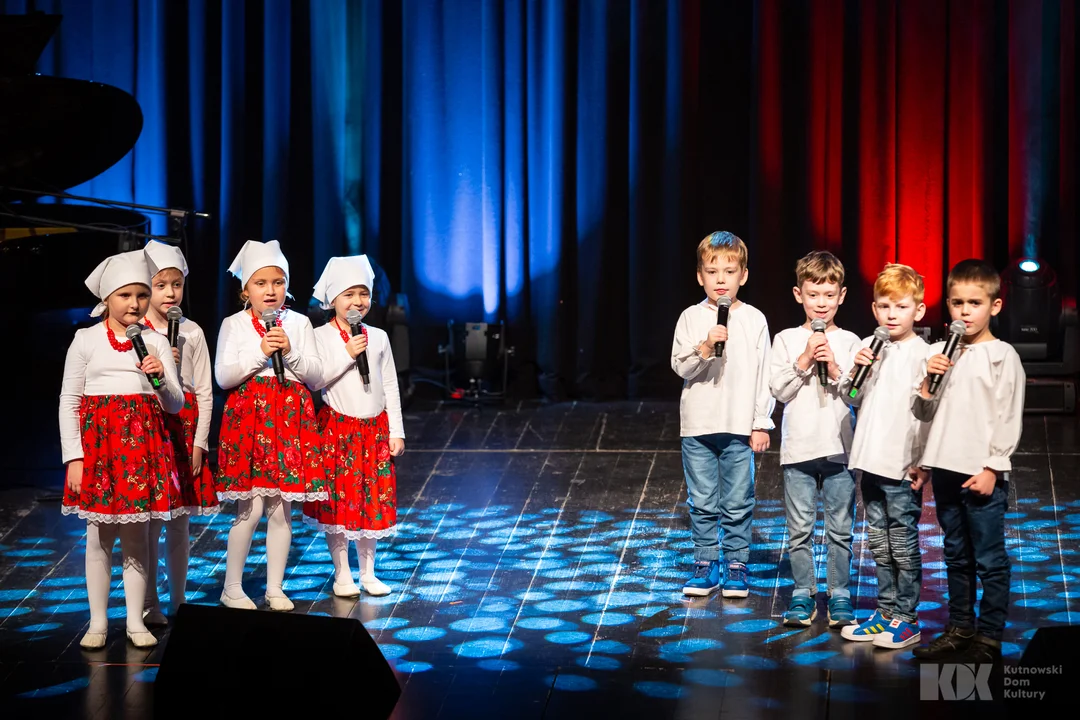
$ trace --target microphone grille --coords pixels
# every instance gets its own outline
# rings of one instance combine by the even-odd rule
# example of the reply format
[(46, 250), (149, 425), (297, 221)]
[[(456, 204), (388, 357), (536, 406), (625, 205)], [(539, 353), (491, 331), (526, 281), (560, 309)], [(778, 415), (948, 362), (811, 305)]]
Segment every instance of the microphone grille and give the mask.
[(718, 298), (717, 302), (717, 306), (721, 308), (729, 308), (732, 304), (731, 298), (725, 295)]
[(261, 320), (265, 323), (272, 322), (276, 322), (277, 318), (277, 311), (273, 309), (268, 308), (261, 313)]
[(141, 335), (142, 329), (140, 325), (136, 324), (131, 324), (126, 327), (125, 334), (128, 339), (132, 339), (136, 337)]
[(826, 331), (827, 327), (827, 323), (823, 320), (821, 318), (812, 320), (811, 325), (811, 330), (814, 332), (822, 332)]
[(346, 314), (346, 319), (348, 323), (353, 324), (359, 324), (362, 320), (362, 316), (360, 312), (354, 309), (350, 309)]
[(961, 320), (955, 320), (950, 324), (949, 329), (950, 334), (963, 335), (966, 333), (966, 327), (965, 323)]
[(890, 333), (887, 327), (883, 326), (878, 326), (875, 330), (873, 334), (876, 339), (883, 341), (888, 341), (890, 337)]
[(167, 319), (171, 321), (178, 321), (182, 319), (183, 314), (181, 308), (174, 306), (169, 308), (166, 314)]

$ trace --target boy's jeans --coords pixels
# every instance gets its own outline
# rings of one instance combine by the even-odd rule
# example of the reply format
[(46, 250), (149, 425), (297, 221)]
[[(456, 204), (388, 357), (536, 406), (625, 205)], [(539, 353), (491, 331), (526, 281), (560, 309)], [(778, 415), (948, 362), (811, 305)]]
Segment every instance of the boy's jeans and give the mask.
[(982, 583), (983, 593), (979, 608), (978, 632), (988, 638), (1001, 641), (1007, 615), (1010, 587), (1010, 564), (1004, 542), (1004, 516), (1008, 502), (1008, 483), (1000, 477), (991, 495), (983, 496), (961, 486), (970, 476), (940, 469), (932, 469), (932, 484), (938, 520), (943, 532), (943, 552), (947, 573), (949, 623), (955, 627), (966, 630), (975, 629), (976, 576)]
[(785, 506), (789, 539), (789, 557), (795, 584), (792, 596), (813, 596), (817, 589), (812, 542), (817, 514), (817, 493), (820, 486), (824, 502), (826, 541), (827, 545), (827, 578), (829, 595), (835, 597), (850, 597), (849, 583), (856, 488), (854, 475), (845, 465), (821, 458), (784, 466)]
[(724, 563), (749, 561), (752, 513), (755, 503), (754, 492), (754, 456), (749, 444), (749, 436), (726, 434), (711, 434), (702, 436), (682, 437), (682, 455), (684, 472), (688, 490), (688, 502), (695, 561), (712, 561), (721, 559), (718, 526), (723, 529), (722, 542)]
[(863, 472), (861, 484), (868, 529), (868, 544), (877, 566), (878, 594), (878, 610), (889, 617), (895, 617), (910, 623), (916, 623), (922, 579), (922, 571), (918, 527), (922, 509), (922, 490), (913, 493), (910, 481), (890, 479)]

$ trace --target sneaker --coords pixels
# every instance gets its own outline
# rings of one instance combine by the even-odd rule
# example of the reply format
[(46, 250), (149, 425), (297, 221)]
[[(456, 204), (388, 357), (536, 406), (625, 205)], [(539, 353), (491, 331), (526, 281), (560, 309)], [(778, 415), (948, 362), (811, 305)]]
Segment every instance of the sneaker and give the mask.
[(845, 639), (857, 642), (866, 642), (873, 641), (876, 636), (884, 632), (889, 621), (878, 609), (874, 613), (870, 618), (858, 625), (849, 625), (842, 628), (841, 635)]
[(965, 630), (949, 625), (944, 632), (930, 642), (928, 646), (915, 648), (912, 652), (914, 657), (919, 660), (932, 661), (942, 661), (954, 659), (965, 653), (971, 645), (975, 635), (974, 630), (969, 629)]
[(976, 634), (967, 649), (960, 656), (961, 662), (975, 664), (998, 664), (1002, 662), (1001, 641), (988, 638), (980, 634)]
[(719, 561), (703, 561), (695, 562), (695, 569), (694, 574), (684, 585), (682, 594), (690, 596), (707, 596), (718, 589), (720, 585), (720, 570)]
[(851, 602), (848, 597), (831, 597), (828, 601), (828, 623), (830, 628), (834, 628), (848, 626), (857, 624)]
[(809, 627), (817, 615), (817, 606), (814, 598), (809, 596), (800, 595), (792, 597), (788, 610), (784, 615), (783, 622), (785, 626), (794, 627)]
[(723, 584), (722, 596), (728, 598), (743, 598), (747, 597), (749, 593), (748, 584), (748, 577), (749, 573), (745, 564), (740, 562), (732, 562), (728, 564), (726, 577)]
[(874, 636), (872, 641), (875, 647), (891, 649), (899, 649), (918, 644), (921, 640), (920, 629), (918, 623), (910, 623), (894, 617), (888, 623), (884, 631)]

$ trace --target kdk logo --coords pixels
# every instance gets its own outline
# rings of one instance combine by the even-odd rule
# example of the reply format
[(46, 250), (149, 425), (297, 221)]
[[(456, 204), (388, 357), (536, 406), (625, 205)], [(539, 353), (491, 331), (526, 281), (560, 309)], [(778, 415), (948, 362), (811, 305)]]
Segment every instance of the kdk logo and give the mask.
[(993, 700), (989, 685), (989, 680), (993, 666), (989, 664), (923, 664), (921, 667), (920, 700)]

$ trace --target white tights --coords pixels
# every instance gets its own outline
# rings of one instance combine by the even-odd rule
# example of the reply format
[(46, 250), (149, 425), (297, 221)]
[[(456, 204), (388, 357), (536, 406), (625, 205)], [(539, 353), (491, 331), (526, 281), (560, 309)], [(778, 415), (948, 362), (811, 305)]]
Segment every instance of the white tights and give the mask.
[(149, 531), (148, 562), (149, 574), (145, 604), (145, 610), (159, 609), (159, 601), (157, 584), (158, 562), (158, 547), (163, 526), (165, 530), (166, 555), (165, 556), (170, 598), (170, 614), (174, 614), (179, 605), (185, 601), (186, 582), (189, 560), (190, 537), (189, 532), (189, 519), (186, 514), (167, 522), (160, 520), (151, 520)]
[(237, 501), (237, 515), (229, 532), (226, 563), (225, 592), (229, 597), (238, 599), (245, 597), (241, 583), (254, 532), (264, 512), (268, 522), (266, 543), (267, 565), (267, 575), (266, 596), (271, 597), (284, 597), (282, 587), (291, 541), (291, 503), (278, 497), (264, 497), (256, 495), (250, 499)]
[(90, 618), (89, 632), (102, 633), (107, 632), (108, 620), (108, 605), (112, 567), (113, 545), (119, 535), (122, 555), (123, 583), (125, 597), (127, 630), (132, 633), (147, 632), (142, 616), (147, 584), (148, 522), (122, 524), (87, 522), (86, 563), (86, 578)]
[[(326, 540), (335, 570), (335, 583), (344, 584), (353, 582), (349, 557), (349, 541), (341, 533), (326, 533)], [(359, 538), (356, 542), (360, 565), (360, 576), (361, 582), (369, 582), (377, 580), (374, 573), (374, 565), (376, 545), (377, 541), (372, 538)]]

